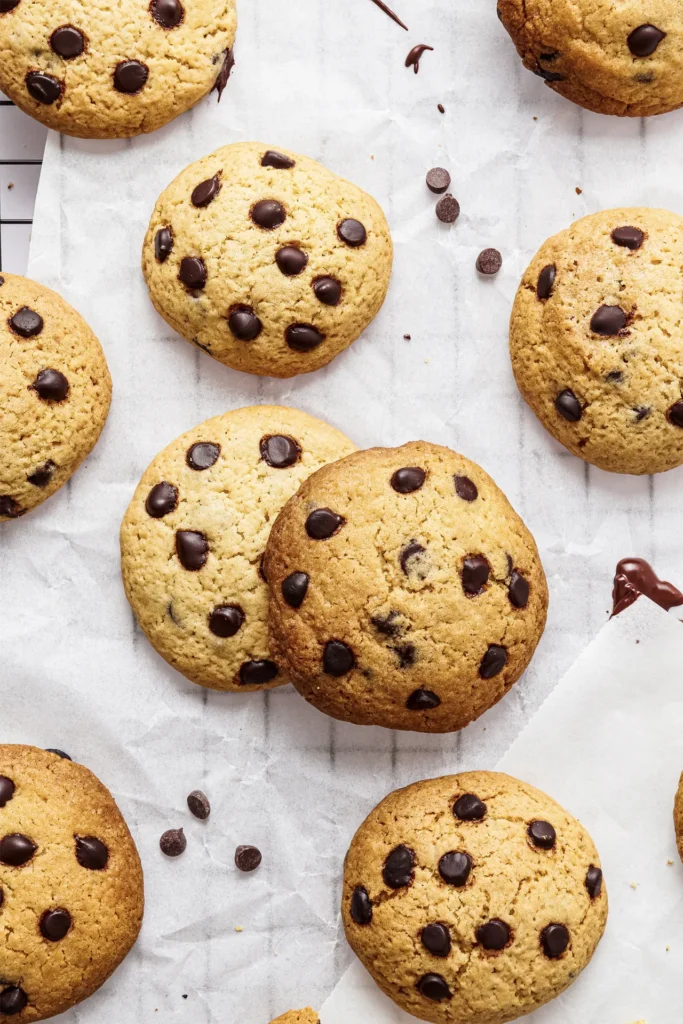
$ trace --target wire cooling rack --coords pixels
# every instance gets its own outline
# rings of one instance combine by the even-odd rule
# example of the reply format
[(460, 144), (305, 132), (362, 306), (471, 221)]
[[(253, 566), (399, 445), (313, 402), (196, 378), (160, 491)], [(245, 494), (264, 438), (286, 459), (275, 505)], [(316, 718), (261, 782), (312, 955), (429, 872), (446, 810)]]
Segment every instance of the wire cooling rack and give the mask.
[(0, 93), (0, 269), (12, 273), (25, 274), (28, 260), (28, 254), (33, 214), (46, 136), (46, 128), (26, 116), (8, 99)]

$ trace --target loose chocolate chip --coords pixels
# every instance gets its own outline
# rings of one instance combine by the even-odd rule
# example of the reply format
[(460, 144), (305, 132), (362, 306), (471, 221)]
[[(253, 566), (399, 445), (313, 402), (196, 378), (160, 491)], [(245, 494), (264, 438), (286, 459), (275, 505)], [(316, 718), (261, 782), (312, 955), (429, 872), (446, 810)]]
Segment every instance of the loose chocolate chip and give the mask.
[(509, 601), (516, 607), (521, 609), (526, 607), (528, 602), (530, 590), (529, 584), (527, 580), (515, 570), (512, 573), (508, 590)]
[(327, 539), (333, 536), (347, 522), (344, 518), (328, 508), (319, 508), (310, 513), (307, 518), (305, 526), (308, 536), (312, 539), (318, 540)]
[(0, 775), (0, 808), (3, 808), (13, 797), (15, 790), (15, 785), (13, 781), (7, 777)]
[(309, 584), (309, 576), (303, 572), (294, 572), (287, 577), (283, 582), (281, 586), (281, 592), (286, 603), (293, 608), (299, 608), (303, 602), (306, 596)]
[(667, 413), (667, 419), (674, 425), (678, 427), (683, 427), (683, 400), (680, 400), (670, 407)]
[(241, 607), (237, 605), (220, 605), (213, 609), (209, 617), (209, 629), (215, 635), (222, 638), (230, 638), (236, 634), (244, 623), (245, 617), (244, 613)]
[(599, 867), (591, 866), (586, 875), (585, 882), (585, 886), (591, 899), (595, 899), (602, 893), (603, 873)]
[(287, 276), (296, 276), (304, 270), (308, 262), (308, 255), (298, 247), (289, 245), (282, 248), (277, 251), (275, 258), (278, 267), (283, 274)]
[(373, 906), (366, 889), (362, 886), (357, 886), (354, 890), (351, 899), (350, 910), (350, 914), (354, 922), (359, 925), (365, 926), (371, 924), (373, 913)]
[(350, 647), (341, 641), (337, 640), (330, 640), (325, 645), (323, 657), (323, 667), (325, 672), (335, 677), (339, 677), (344, 675), (353, 669), (355, 665), (355, 657), (353, 652)]
[(391, 478), (391, 486), (397, 492), (403, 494), (409, 494), (421, 488), (426, 480), (426, 473), (421, 467), (406, 467), (396, 470)]
[(485, 587), (488, 581), (490, 573), (490, 566), (486, 558), (481, 555), (472, 555), (464, 559), (461, 576), (463, 589), (465, 593), (471, 596), (477, 596), (483, 593)]
[(383, 878), (386, 885), (395, 890), (409, 886), (414, 878), (415, 856), (414, 851), (402, 844), (393, 849), (386, 858), (383, 869)]
[(571, 389), (565, 389), (557, 395), (554, 404), (557, 411), (564, 419), (570, 422), (577, 422), (581, 419), (583, 411), (581, 404), (579, 400)]
[(402, 549), (399, 558), (400, 565), (405, 575), (409, 575), (411, 567), (410, 562), (414, 559), (426, 553), (426, 549), (418, 542), (413, 540)]
[(178, 857), (186, 850), (187, 840), (183, 828), (178, 829), (171, 829), (164, 832), (160, 838), (159, 843), (162, 853), (169, 857)]
[(460, 214), (460, 206), (457, 200), (451, 194), (447, 194), (440, 199), (436, 205), (436, 216), (442, 223), (453, 224), (458, 218)]
[(252, 207), (250, 215), (253, 222), (258, 226), (266, 230), (272, 230), (284, 223), (286, 216), (286, 212), (284, 207), (279, 201), (271, 199), (267, 199), (259, 201)]
[(442, 194), (446, 192), (451, 183), (451, 177), (449, 172), (445, 168), (435, 167), (428, 172), (426, 178), (426, 184), (430, 191), (435, 194)]
[(66, 760), (71, 761), (72, 759), (68, 754), (61, 750), (57, 748), (46, 748), (46, 752), (52, 753), (61, 758)]
[(153, 518), (161, 518), (175, 510), (178, 504), (178, 492), (176, 486), (164, 481), (155, 485), (150, 491), (146, 500), (145, 507), (148, 514)]
[(53, 51), (64, 59), (72, 59), (80, 55), (84, 52), (86, 43), (84, 34), (77, 28), (71, 25), (63, 25), (54, 30), (50, 38), (50, 45)]
[(500, 645), (492, 644), (488, 648), (481, 662), (479, 669), (480, 676), (484, 679), (491, 679), (501, 672), (507, 663), (508, 657), (506, 648)]
[(178, 530), (175, 537), (175, 543), (177, 555), (183, 567), (189, 571), (199, 571), (206, 563), (209, 550), (209, 546), (204, 534), (198, 531)]
[(190, 290), (200, 290), (205, 287), (207, 278), (207, 272), (205, 264), (201, 257), (196, 257), (186, 256), (181, 259), (178, 276), (179, 280)]
[(535, 820), (530, 823), (527, 830), (529, 836), (534, 846), (546, 850), (552, 849), (556, 843), (556, 832), (553, 826), (549, 822), (540, 820)]
[(602, 336), (611, 337), (618, 335), (625, 328), (627, 321), (627, 317), (623, 310), (620, 306), (613, 306), (603, 305), (593, 315), (590, 325), (593, 332)]
[(57, 467), (53, 460), (48, 460), (35, 469), (31, 474), (27, 475), (27, 481), (33, 485), (42, 488), (46, 487), (50, 481)]
[(209, 469), (215, 464), (219, 457), (221, 452), (221, 445), (210, 442), (197, 442), (188, 449), (186, 455), (186, 462), (189, 467), (196, 471), (203, 471)]
[[(230, 48), (226, 48), (223, 52), (223, 59), (220, 70), (215, 81), (212, 91), (217, 91), (219, 104), (222, 97), (223, 92), (227, 84), (232, 70), (235, 65), (235, 61), (233, 53)], [(221, 55), (219, 54), (213, 58), (213, 62), (217, 63)]]
[(150, 11), (153, 18), (163, 29), (172, 29), (178, 26), (183, 19), (184, 13), (183, 7), (179, 0), (151, 0), (150, 7)]
[(63, 88), (63, 84), (56, 78), (46, 73), (37, 71), (31, 71), (26, 76), (25, 81), (27, 90), (33, 99), (45, 105), (50, 105), (57, 101), (61, 95)]
[(7, 13), (16, 8), (21, 0), (0, 0), (0, 15)]
[(55, 942), (62, 940), (66, 935), (71, 927), (72, 921), (71, 915), (67, 910), (60, 908), (52, 910), (47, 910), (42, 914), (39, 925), (41, 933), (44, 937), (50, 941)]
[(367, 233), (363, 224), (356, 219), (348, 218), (341, 221), (337, 226), (337, 234), (340, 240), (350, 247), (354, 248), (362, 246), (366, 241), (367, 237)]
[(273, 680), (278, 674), (278, 667), (273, 661), (265, 660), (252, 660), (244, 662), (240, 668), (240, 685), (248, 686), (253, 685), (265, 685)]
[(259, 336), (263, 328), (262, 322), (255, 314), (252, 308), (244, 305), (237, 305), (231, 310), (228, 316), (228, 325), (233, 335), (240, 341), (251, 341)]
[(220, 177), (216, 174), (211, 178), (203, 181), (196, 186), (191, 195), (191, 201), (194, 206), (198, 208), (207, 207), (215, 198), (218, 194), (221, 188)]
[(15, 833), (4, 836), (0, 842), (0, 863), (11, 866), (16, 867), (22, 866), (33, 858), (37, 847), (29, 838), (21, 834)]
[(172, 251), (174, 242), (172, 228), (169, 226), (160, 229), (156, 232), (154, 246), (155, 244), (155, 258), (162, 263), (166, 260)]
[(422, 996), (436, 1002), (441, 1002), (452, 998), (452, 993), (443, 977), (437, 974), (430, 973), (425, 975), (417, 982), (417, 988)]
[(507, 945), (510, 939), (510, 929), (508, 925), (498, 918), (494, 918), (477, 928), (476, 933), (476, 938), (483, 948), (490, 951), (500, 951)]
[(239, 845), (235, 852), (235, 864), (240, 871), (249, 872), (256, 870), (260, 865), (262, 861), (262, 855), (258, 848), (250, 845)]
[(42, 332), (44, 324), (42, 317), (36, 312), (25, 306), (20, 309), (10, 318), (9, 323), (10, 328), (17, 334), (22, 337), (27, 338), (36, 336)]
[(471, 873), (472, 865), (472, 859), (466, 852), (454, 851), (445, 854), (441, 858), (438, 866), (440, 875), (444, 882), (458, 888), (465, 886)]
[(634, 56), (641, 57), (646, 57), (653, 54), (667, 34), (651, 24), (644, 24), (633, 30), (628, 37), (628, 46), (630, 51)]
[(0, 495), (0, 516), (10, 518), (17, 518), (24, 514), (25, 510), (23, 510), (17, 501), (9, 495)]
[(478, 821), (483, 819), (487, 812), (487, 805), (474, 794), (464, 794), (455, 802), (453, 810), (454, 815), (459, 819), (465, 821)]
[(569, 944), (570, 937), (568, 929), (562, 924), (553, 923), (545, 927), (541, 933), (541, 944), (544, 952), (547, 957), (552, 959), (560, 957), (566, 950)]
[(502, 257), (500, 252), (494, 248), (487, 248), (480, 253), (476, 262), (476, 268), (478, 272), (486, 276), (492, 276), (498, 273), (502, 266)]
[(286, 468), (295, 464), (301, 458), (301, 447), (295, 439), (286, 435), (272, 435), (263, 437), (260, 442), (260, 458), (273, 468)]
[(59, 402), (64, 400), (68, 396), (70, 388), (68, 380), (60, 371), (53, 369), (46, 369), (39, 372), (31, 386), (32, 390), (36, 391), (40, 398), (46, 401), (52, 401)]
[(556, 278), (556, 266), (553, 264), (549, 264), (542, 269), (539, 275), (537, 283), (537, 297), (541, 300), (546, 300), (551, 296)]
[(136, 60), (125, 60), (117, 64), (114, 73), (114, 86), (117, 91), (126, 94), (134, 94), (140, 92), (147, 82), (149, 74), (149, 70), (146, 65)]
[(455, 475), (454, 480), (456, 494), (465, 501), (472, 502), (478, 498), (478, 491), (477, 487), (472, 480), (467, 477)]
[(644, 235), (643, 231), (635, 227), (629, 226), (625, 226), (614, 229), (611, 235), (613, 242), (618, 245), (634, 251), (640, 249), (644, 241)]
[(289, 169), (295, 166), (295, 161), (287, 156), (274, 150), (268, 150), (263, 156), (261, 162), (261, 166), (279, 169)]
[(445, 925), (438, 923), (434, 923), (426, 926), (421, 933), (421, 941), (423, 946), (431, 953), (436, 956), (444, 957), (448, 956), (451, 950), (451, 940), (449, 930)]
[(301, 352), (307, 352), (312, 350), (319, 346), (323, 341), (325, 336), (313, 326), (309, 324), (294, 324), (287, 327), (285, 333), (285, 338), (288, 345), (291, 349)]
[(109, 852), (107, 847), (102, 841), (95, 837), (91, 836), (82, 837), (76, 836), (76, 859), (81, 866), (89, 870), (103, 870), (107, 865), (109, 858)]
[(317, 299), (324, 304), (333, 307), (338, 305), (341, 299), (342, 291), (342, 287), (339, 281), (329, 276), (323, 276), (314, 280), (313, 285), (313, 290)]
[(28, 1002), (28, 998), (25, 992), (19, 986), (10, 986), (0, 991), (0, 1014), (11, 1016), (18, 1014), (25, 1008)]
[(424, 711), (437, 708), (441, 703), (439, 696), (433, 692), (425, 689), (418, 689), (409, 696), (406, 705), (407, 709), (411, 711)]
[(196, 790), (190, 793), (187, 798), (187, 804), (190, 811), (195, 817), (201, 820), (205, 820), (209, 818), (211, 809), (209, 800), (202, 791)]

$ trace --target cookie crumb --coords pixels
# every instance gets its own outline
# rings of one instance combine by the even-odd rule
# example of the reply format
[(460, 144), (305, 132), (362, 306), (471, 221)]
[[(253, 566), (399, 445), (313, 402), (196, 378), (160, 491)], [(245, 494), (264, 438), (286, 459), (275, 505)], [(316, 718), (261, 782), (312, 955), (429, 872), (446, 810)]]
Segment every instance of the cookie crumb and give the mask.
[(235, 926), (234, 930), (235, 930), (236, 933), (242, 933), (244, 929), (243, 928), (242, 926)]
[(674, 861), (669, 859), (668, 861), (667, 859), (667, 865), (669, 866), (673, 866), (674, 862)]
[(411, 340), (411, 335), (409, 334), (404, 334), (404, 337), (403, 335), (404, 340), (409, 341)]
[(639, 883), (635, 882), (631, 882), (630, 885), (630, 886), (633, 890), (637, 890)]
[(580, 187), (576, 186), (575, 191), (577, 195), (581, 195), (583, 192), (583, 191)]
[(8, 190), (10, 190), (14, 188), (14, 182), (8, 182), (7, 186)]

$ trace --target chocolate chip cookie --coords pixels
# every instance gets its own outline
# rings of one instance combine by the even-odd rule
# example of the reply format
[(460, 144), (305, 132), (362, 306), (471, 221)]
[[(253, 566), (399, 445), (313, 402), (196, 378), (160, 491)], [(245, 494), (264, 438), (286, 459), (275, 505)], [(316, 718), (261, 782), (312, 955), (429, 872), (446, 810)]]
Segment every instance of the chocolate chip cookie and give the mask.
[(293, 1010), (288, 1012), (272, 1021), (271, 1024), (320, 1024), (318, 1016), (312, 1009), (308, 1008), (303, 1010)]
[(124, 959), (138, 936), (143, 916), (143, 875), (135, 843), (109, 791), (87, 769), (58, 754), (28, 746), (0, 745), (0, 924), (2, 928), (2, 955), (0, 959), (0, 1021), (21, 1024), (42, 1020), (63, 1012), (95, 993)]
[(0, 521), (18, 518), (39, 504), (64, 485), (96, 444), (108, 413), (111, 396), (111, 380), (101, 345), (81, 316), (56, 293), (28, 279), (4, 273), (0, 277), (0, 469)]
[(279, 686), (288, 681), (270, 651), (267, 632), (268, 597), (262, 561), (270, 528), (280, 509), (312, 471), (355, 450), (351, 442), (336, 429), (298, 410), (270, 405), (238, 409), (207, 421), (174, 441), (155, 458), (143, 475), (121, 527), (122, 572), (126, 593), (139, 623), (158, 653), (191, 681), (218, 690), (254, 690)]
[(84, 138), (121, 138), (154, 131), (188, 109), (215, 87), (221, 94), (234, 62), (232, 51), (236, 26), (235, 0), (150, 0), (118, 0), (117, 4), (73, 3), (69, 0), (0, 0), (0, 88), (25, 112), (58, 132)]
[(511, 318), (510, 349), (514, 373), (521, 393), (549, 432), (573, 453), (603, 469), (621, 473), (649, 474), (668, 470), (683, 463), (683, 345), (680, 334), (683, 301), (679, 271), (683, 258), (683, 218), (664, 210), (636, 208), (610, 210), (586, 217), (547, 241), (532, 260), (518, 291)]
[(676, 795), (674, 809), (674, 823), (677, 843), (680, 856), (683, 861), (683, 773), (679, 782), (679, 787)]
[(434, 1024), (503, 1024), (535, 1010), (564, 991), (588, 964), (602, 936), (609, 908), (596, 847), (581, 824), (544, 793), (507, 775), (482, 771), (423, 781), (388, 795), (371, 813), (353, 838), (345, 863), (342, 914), (348, 942), (382, 990), (408, 1013)]
[(400, 448), (360, 451), (314, 474), (283, 509), (272, 530), (265, 561), (270, 590), (271, 644), (278, 662), (309, 702), (333, 717), (352, 722), (427, 732), (444, 732), (462, 728), (502, 698), (528, 665), (545, 625), (548, 595), (544, 573), (533, 538), (500, 490), (480, 467), (445, 447), (415, 441)]
[(393, 250), (387, 222), (377, 202), (359, 188), (337, 176), (310, 158), (257, 143), (236, 143), (222, 148), (186, 168), (161, 195), (155, 207), (143, 247), (143, 268), (153, 305), (172, 328), (222, 362), (238, 370), (275, 377), (289, 377), (321, 368), (356, 340), (374, 318), (384, 301), (392, 266)]
[(616, 4), (611, 0), (498, 0), (499, 17), (511, 36), (526, 67), (544, 80), (554, 91), (588, 109), (600, 113), (638, 117), (671, 111), (683, 105), (683, 63), (680, 57), (683, 40), (683, 11), (678, 0), (632, 0)]

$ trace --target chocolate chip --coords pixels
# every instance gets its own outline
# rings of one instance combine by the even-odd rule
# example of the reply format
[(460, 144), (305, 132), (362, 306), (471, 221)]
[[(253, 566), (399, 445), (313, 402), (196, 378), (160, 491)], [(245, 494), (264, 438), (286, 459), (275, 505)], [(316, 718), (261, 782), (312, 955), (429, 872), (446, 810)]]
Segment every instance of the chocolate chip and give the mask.
[(350, 913), (353, 921), (357, 924), (363, 926), (371, 924), (373, 913), (373, 906), (366, 889), (362, 886), (357, 886), (354, 890), (351, 898)]
[(367, 237), (367, 233), (363, 224), (356, 219), (348, 218), (341, 221), (337, 226), (337, 234), (340, 240), (350, 247), (354, 248), (359, 247), (365, 244)]
[(183, 7), (179, 0), (151, 0), (150, 7), (150, 11), (153, 18), (163, 29), (172, 29), (178, 26), (183, 19), (184, 13)]
[(273, 661), (265, 660), (252, 660), (244, 662), (241, 666), (239, 675), (240, 679), (240, 685), (248, 686), (253, 685), (266, 685), (278, 676), (278, 667)]
[(285, 335), (286, 342), (291, 349), (301, 352), (307, 352), (312, 350), (319, 346), (323, 341), (325, 336), (313, 326), (309, 324), (292, 324), (286, 328)]
[(510, 939), (510, 929), (508, 925), (498, 918), (494, 918), (477, 928), (476, 933), (476, 938), (483, 948), (490, 951), (500, 951), (507, 945)]
[(211, 178), (203, 181), (196, 186), (191, 195), (191, 201), (194, 206), (198, 208), (203, 208), (208, 206), (215, 198), (221, 189), (221, 184), (217, 173)]
[(478, 821), (483, 819), (487, 812), (487, 805), (474, 794), (463, 794), (455, 803), (453, 809), (454, 815), (459, 819), (465, 821)]
[(445, 168), (435, 167), (428, 172), (426, 178), (426, 184), (430, 191), (435, 194), (442, 194), (446, 192), (451, 183), (451, 177), (449, 172)]
[(114, 72), (114, 86), (117, 91), (126, 94), (134, 94), (140, 92), (147, 82), (149, 74), (149, 70), (146, 65), (136, 60), (126, 60), (118, 63)]
[(24, 306), (17, 311), (9, 320), (9, 326), (16, 334), (22, 337), (27, 338), (36, 336), (42, 332), (44, 324), (43, 318), (36, 312), (28, 307)]
[(249, 872), (256, 870), (260, 865), (262, 861), (262, 855), (258, 848), (250, 845), (239, 845), (235, 852), (235, 864), (240, 871)]
[(53, 51), (64, 59), (72, 59), (80, 55), (84, 52), (86, 43), (84, 34), (77, 28), (71, 25), (64, 25), (55, 29), (50, 37), (50, 45)]
[(28, 1002), (28, 998), (25, 992), (19, 986), (10, 986), (0, 991), (0, 1014), (11, 1016), (18, 1014), (25, 1008)]
[(46, 105), (50, 105), (57, 101), (61, 95), (63, 88), (63, 84), (56, 78), (46, 73), (37, 71), (31, 71), (26, 76), (25, 81), (27, 90), (33, 99), (42, 104)]
[(610, 383), (620, 383), (624, 380), (624, 375), (623, 371), (615, 370), (616, 371), (611, 371), (606, 375), (605, 380)]
[(531, 69), (533, 73), (548, 82), (557, 82), (565, 80), (565, 76), (558, 72), (553, 71), (549, 69), (543, 68), (538, 65), (536, 67)]
[(41, 934), (50, 941), (55, 942), (62, 940), (66, 935), (70, 929), (72, 922), (71, 914), (65, 909), (59, 908), (52, 910), (48, 910), (43, 913), (40, 919), (39, 925)]
[(56, 464), (51, 460), (47, 461), (35, 469), (32, 474), (27, 476), (28, 482), (37, 487), (44, 488), (50, 481), (56, 468)]
[(411, 694), (408, 698), (406, 704), (407, 709), (411, 711), (425, 711), (435, 709), (441, 704), (441, 700), (438, 695), (431, 691), (424, 689), (418, 689)]
[(159, 843), (162, 853), (169, 857), (178, 857), (186, 850), (187, 840), (183, 828), (178, 829), (171, 829), (164, 832), (160, 838)]
[(190, 290), (200, 290), (204, 288), (207, 280), (207, 272), (205, 264), (201, 257), (196, 257), (186, 256), (181, 259), (178, 275), (179, 280)]
[(591, 865), (586, 875), (585, 882), (585, 886), (591, 899), (595, 899), (600, 896), (602, 890), (603, 876), (601, 869)]
[(647, 57), (653, 54), (667, 34), (651, 24), (644, 24), (633, 30), (628, 37), (628, 46), (630, 51), (634, 56), (641, 57)]
[(264, 567), (265, 552), (261, 557), (259, 561), (258, 573), (260, 578), (267, 584), (268, 580)]
[(156, 233), (154, 242), (155, 248), (155, 258), (162, 263), (168, 258), (173, 248), (174, 242), (172, 230), (170, 226), (159, 229)]
[(338, 305), (341, 299), (342, 291), (342, 287), (339, 281), (329, 276), (325, 276), (314, 279), (313, 283), (313, 290), (317, 299), (324, 304), (333, 307)]
[[(219, 104), (224, 90), (227, 85), (230, 75), (235, 63), (233, 52), (230, 48), (226, 48), (223, 52), (223, 59), (220, 70), (215, 81), (212, 91), (217, 91), (218, 95)], [(220, 58), (219, 54), (214, 59), (215, 64)]]
[(530, 591), (530, 587), (527, 580), (515, 570), (512, 573), (508, 590), (509, 601), (516, 607), (521, 609), (526, 607), (528, 602)]
[(148, 514), (153, 518), (161, 518), (173, 511), (177, 508), (178, 502), (178, 492), (176, 486), (164, 481), (155, 485), (150, 491), (146, 500), (145, 507)]
[(527, 832), (534, 846), (546, 850), (552, 849), (556, 843), (556, 832), (553, 826), (549, 822), (541, 820), (536, 820), (531, 822), (528, 826)]
[(506, 649), (504, 646), (492, 644), (488, 648), (480, 664), (479, 671), (481, 678), (486, 679), (490, 679), (499, 674), (503, 669), (507, 663), (508, 658)]
[(253, 222), (260, 227), (267, 230), (271, 230), (276, 228), (285, 222), (286, 216), (286, 212), (284, 207), (279, 201), (271, 199), (268, 199), (259, 201), (252, 207), (250, 215)]
[(442, 223), (453, 224), (458, 218), (460, 214), (460, 206), (457, 200), (451, 194), (447, 194), (440, 199), (436, 205), (436, 216)]
[(461, 576), (463, 589), (465, 593), (471, 596), (477, 596), (483, 593), (485, 587), (488, 581), (490, 573), (490, 566), (486, 558), (481, 555), (471, 555), (464, 559)]
[(303, 572), (294, 572), (287, 577), (283, 582), (281, 586), (281, 592), (286, 603), (293, 608), (299, 608), (303, 602), (306, 596), (309, 584), (309, 576)]
[(261, 162), (261, 166), (279, 169), (289, 169), (295, 166), (295, 161), (287, 156), (274, 150), (268, 150), (263, 156)]
[(197, 442), (188, 449), (186, 455), (186, 462), (189, 467), (196, 471), (203, 471), (209, 469), (215, 464), (219, 457), (221, 452), (221, 445), (210, 442)]
[(452, 998), (452, 993), (443, 977), (437, 974), (431, 973), (424, 975), (417, 983), (417, 988), (422, 996), (436, 1002), (441, 1002)]
[(444, 957), (448, 956), (451, 950), (451, 940), (449, 930), (445, 925), (438, 923), (434, 923), (426, 926), (421, 933), (421, 941), (423, 946), (431, 953), (436, 956)]
[(480, 253), (476, 262), (476, 268), (478, 272), (486, 276), (492, 276), (498, 273), (502, 266), (502, 255), (496, 248), (487, 248)]
[(478, 491), (477, 487), (473, 481), (467, 477), (455, 475), (454, 480), (456, 494), (465, 501), (472, 502), (478, 498)]
[(343, 676), (354, 668), (355, 664), (355, 657), (353, 652), (350, 647), (343, 642), (338, 640), (330, 640), (325, 645), (323, 657), (323, 668), (326, 673), (336, 677)]
[(256, 315), (251, 307), (239, 305), (232, 308), (228, 316), (228, 325), (233, 335), (240, 341), (251, 341), (259, 336), (263, 328), (262, 322)]
[(91, 836), (80, 837), (76, 836), (76, 845), (75, 852), (78, 863), (84, 868), (91, 870), (103, 870), (107, 865), (109, 858), (109, 852), (107, 847), (102, 841), (95, 837)]
[(644, 241), (644, 232), (636, 227), (628, 226), (625, 226), (614, 229), (611, 235), (613, 242), (618, 245), (634, 251), (640, 249)]
[(66, 753), (64, 751), (57, 748), (46, 748), (46, 752), (51, 753), (65, 760), (72, 761), (72, 758)]
[(465, 886), (471, 873), (472, 865), (472, 859), (466, 852), (454, 851), (445, 854), (441, 857), (438, 867), (440, 875), (444, 882), (452, 886), (459, 888)]
[(415, 855), (413, 850), (402, 844), (393, 849), (386, 858), (383, 869), (383, 878), (386, 885), (395, 890), (409, 886), (414, 879)]
[(547, 957), (553, 959), (560, 957), (566, 950), (569, 944), (570, 937), (568, 929), (562, 924), (553, 923), (545, 927), (541, 933), (541, 944), (544, 952)]
[(304, 270), (308, 262), (308, 255), (298, 247), (289, 245), (282, 248), (277, 251), (275, 258), (278, 267), (283, 274), (287, 276), (296, 276)]
[(409, 575), (413, 566), (410, 565), (411, 561), (426, 553), (426, 549), (418, 542), (413, 540), (403, 548), (399, 556), (399, 560), (402, 570), (405, 575)]
[(221, 605), (214, 608), (209, 617), (209, 629), (215, 635), (221, 638), (229, 638), (235, 635), (239, 631), (245, 620), (245, 616), (241, 607), (237, 605)]
[(295, 439), (286, 435), (272, 435), (263, 437), (260, 442), (260, 458), (273, 468), (286, 468), (295, 464), (301, 458), (301, 447)]
[(551, 296), (556, 278), (556, 266), (553, 264), (548, 264), (541, 271), (538, 278), (536, 291), (538, 299), (542, 300), (546, 300)]
[(13, 781), (7, 777), (0, 775), (0, 808), (3, 808), (13, 797), (15, 790), (15, 785)]
[(590, 322), (591, 330), (595, 333), (607, 337), (612, 337), (617, 335), (625, 328), (627, 321), (626, 315), (620, 306), (614, 306), (602, 305), (594, 314)]
[(416, 650), (413, 644), (408, 643), (394, 646), (389, 648), (398, 656), (399, 667), (403, 669), (411, 667), (416, 662)]
[(382, 635), (392, 637), (398, 636), (403, 632), (404, 628), (400, 621), (396, 621), (400, 618), (398, 612), (391, 610), (389, 614), (383, 617), (378, 615), (371, 617), (371, 623)]
[(680, 400), (670, 407), (667, 413), (667, 419), (674, 425), (678, 427), (683, 427), (683, 400)]
[(11, 866), (16, 867), (22, 866), (33, 858), (37, 847), (29, 838), (21, 834), (15, 833), (4, 836), (0, 842), (0, 863)]
[(651, 412), (651, 407), (641, 406), (634, 409), (635, 418), (636, 422), (640, 422), (649, 416)]
[(327, 539), (331, 537), (340, 529), (344, 526), (346, 521), (344, 518), (328, 508), (319, 508), (310, 513), (307, 518), (305, 526), (308, 536), (312, 539), (318, 540)]
[(21, 0), (0, 0), (0, 15), (7, 13), (16, 8)]
[(583, 411), (581, 404), (579, 400), (571, 389), (565, 389), (557, 395), (554, 404), (557, 411), (564, 419), (570, 422), (577, 422), (581, 419)]
[(10, 518), (17, 518), (24, 514), (25, 510), (23, 510), (17, 501), (9, 495), (0, 495), (0, 516)]
[(209, 550), (209, 546), (205, 535), (199, 531), (177, 530), (175, 537), (175, 543), (177, 555), (183, 567), (189, 571), (199, 571), (206, 563)]
[(391, 486), (397, 492), (403, 494), (409, 494), (421, 488), (426, 480), (426, 473), (421, 467), (406, 467), (396, 470), (391, 478)]
[(36, 391), (40, 398), (46, 401), (52, 401), (59, 402), (64, 400), (68, 395), (70, 389), (68, 379), (59, 371), (51, 368), (40, 371), (31, 386), (32, 390)]
[(206, 820), (209, 818), (211, 809), (209, 800), (202, 791), (196, 790), (190, 793), (187, 798), (187, 804), (189, 809), (193, 816), (201, 820)]

